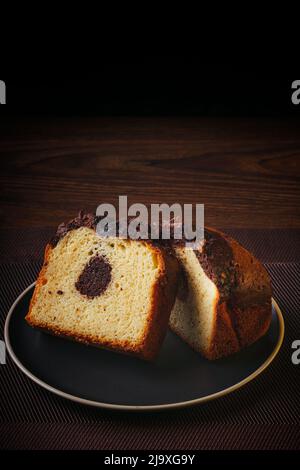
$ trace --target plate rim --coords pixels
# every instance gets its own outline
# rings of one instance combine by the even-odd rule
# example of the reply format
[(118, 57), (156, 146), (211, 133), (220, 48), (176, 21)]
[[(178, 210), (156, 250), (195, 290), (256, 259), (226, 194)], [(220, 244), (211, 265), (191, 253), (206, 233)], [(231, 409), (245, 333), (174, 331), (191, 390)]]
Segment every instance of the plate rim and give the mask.
[(237, 390), (256, 378), (271, 364), (278, 353), (282, 345), (284, 337), (285, 329), (284, 319), (280, 307), (272, 296), (272, 301), (279, 323), (279, 336), (275, 347), (269, 356), (261, 366), (241, 381), (227, 388), (203, 397), (179, 402), (155, 405), (126, 405), (102, 402), (87, 399), (76, 396), (58, 389), (48, 384), (36, 376), (22, 364), (16, 355), (11, 344), (9, 334), (9, 326), (11, 318), (16, 306), (25, 295), (36, 285), (34, 281), (19, 295), (12, 305), (6, 317), (4, 329), (4, 337), (6, 348), (12, 360), (22, 372), (34, 382), (48, 391), (54, 394), (82, 405), (86, 405), (104, 409), (128, 411), (158, 411), (174, 409), (179, 409), (208, 402), (224, 396)]

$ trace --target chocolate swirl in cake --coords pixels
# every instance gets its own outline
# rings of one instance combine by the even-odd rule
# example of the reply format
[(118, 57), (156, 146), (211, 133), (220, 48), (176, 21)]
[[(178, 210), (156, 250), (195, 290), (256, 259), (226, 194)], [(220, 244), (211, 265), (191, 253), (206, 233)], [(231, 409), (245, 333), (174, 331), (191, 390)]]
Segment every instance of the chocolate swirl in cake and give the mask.
[(91, 258), (84, 268), (77, 281), (75, 284), (76, 289), (81, 293), (79, 294), (85, 295), (89, 298), (93, 298), (99, 296), (104, 293), (108, 286), (111, 280), (111, 267), (108, 261), (103, 257), (98, 255)]
[(221, 301), (227, 298), (234, 287), (236, 282), (235, 275), (235, 269), (232, 250), (229, 244), (225, 238), (219, 234), (206, 228), (205, 231), (205, 242), (202, 250), (196, 250), (195, 253), (205, 273), (217, 286), (220, 292)]

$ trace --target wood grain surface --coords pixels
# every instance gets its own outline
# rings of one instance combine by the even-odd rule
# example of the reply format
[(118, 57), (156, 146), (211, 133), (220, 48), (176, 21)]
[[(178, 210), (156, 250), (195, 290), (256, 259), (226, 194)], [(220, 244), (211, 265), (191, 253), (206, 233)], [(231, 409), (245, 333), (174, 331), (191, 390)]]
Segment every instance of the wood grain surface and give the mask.
[(300, 123), (298, 119), (236, 118), (130, 118), (122, 117), (100, 118), (53, 118), (9, 120), (0, 122), (1, 190), (1, 224), (10, 228), (56, 226), (59, 222), (70, 219), (81, 209), (94, 211), (101, 202), (116, 203), (119, 195), (128, 195), (128, 202), (159, 203), (205, 203), (205, 224), (217, 227), (300, 228), (299, 206), (300, 146)]

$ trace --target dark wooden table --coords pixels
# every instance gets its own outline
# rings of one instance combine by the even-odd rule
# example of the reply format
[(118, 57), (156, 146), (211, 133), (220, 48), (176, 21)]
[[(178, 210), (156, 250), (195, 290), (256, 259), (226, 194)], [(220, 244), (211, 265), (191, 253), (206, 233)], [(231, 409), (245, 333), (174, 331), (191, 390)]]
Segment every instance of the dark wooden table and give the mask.
[(205, 204), (205, 224), (220, 227), (285, 228), (300, 228), (299, 206), (300, 142), (300, 121), (296, 119), (238, 118), (132, 118), (112, 117), (108, 118), (52, 118), (8, 120), (0, 123), (1, 191), (1, 223), (13, 229), (26, 226), (37, 227), (52, 226), (75, 215), (80, 208), (94, 211), (101, 202), (116, 203), (119, 195), (128, 195), (128, 202), (158, 203), (189, 202)]

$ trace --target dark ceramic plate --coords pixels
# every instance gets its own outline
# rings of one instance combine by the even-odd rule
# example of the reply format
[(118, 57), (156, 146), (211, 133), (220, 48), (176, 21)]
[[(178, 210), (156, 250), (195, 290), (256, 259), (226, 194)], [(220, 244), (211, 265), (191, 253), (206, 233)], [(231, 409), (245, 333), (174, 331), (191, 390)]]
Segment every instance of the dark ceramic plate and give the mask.
[(5, 328), (5, 338), (7, 349), (11, 357), (20, 369), (35, 382), (56, 394), (81, 403), (100, 407), (131, 410), (150, 410), (181, 407), (201, 403), (224, 395), (237, 389), (256, 377), (270, 364), (278, 352), (283, 341), (284, 331), (283, 317), (277, 304), (273, 299), (272, 323), (268, 333), (256, 343), (243, 351), (228, 358), (212, 362), (206, 360), (190, 348), (173, 333), (168, 333), (157, 360), (151, 364), (135, 358), (87, 346), (43, 333), (28, 326), (24, 318), (28, 310), (29, 304), (34, 288), (34, 283), (22, 293), (13, 305), (7, 317)]

